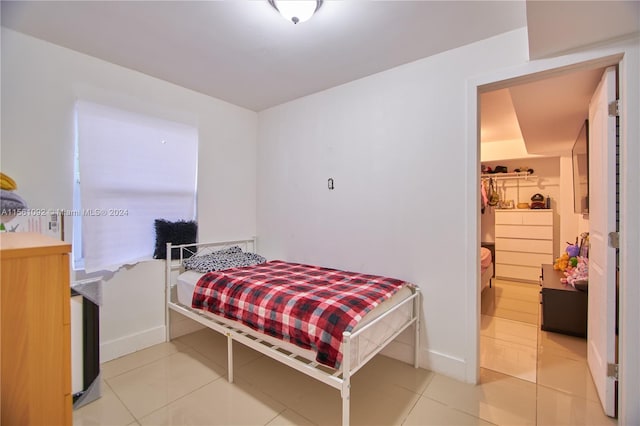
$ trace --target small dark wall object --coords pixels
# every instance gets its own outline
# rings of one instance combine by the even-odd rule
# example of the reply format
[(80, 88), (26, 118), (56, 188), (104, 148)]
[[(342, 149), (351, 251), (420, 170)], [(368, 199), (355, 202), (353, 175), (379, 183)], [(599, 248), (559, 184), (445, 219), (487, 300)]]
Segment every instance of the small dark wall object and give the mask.
[(330, 190), (334, 190), (334, 182), (333, 178), (329, 178), (328, 181), (328, 189)]
[[(197, 222), (193, 221), (182, 221), (172, 222), (162, 219), (155, 219), (156, 241), (154, 256), (155, 259), (166, 259), (166, 245), (169, 241), (174, 245), (186, 244), (196, 242), (197, 236)], [(172, 250), (172, 258), (178, 258), (180, 253), (178, 248)], [(190, 256), (185, 250), (185, 258)], [(188, 251), (195, 251), (195, 247)]]

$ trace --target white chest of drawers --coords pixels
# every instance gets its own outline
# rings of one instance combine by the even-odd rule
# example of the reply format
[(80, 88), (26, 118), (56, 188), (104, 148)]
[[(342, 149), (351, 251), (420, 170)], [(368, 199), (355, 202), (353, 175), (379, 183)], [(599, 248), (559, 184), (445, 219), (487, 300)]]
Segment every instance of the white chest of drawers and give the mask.
[(542, 264), (553, 264), (553, 211), (548, 209), (539, 210), (496, 210), (495, 219), (496, 277), (521, 281), (538, 282)]

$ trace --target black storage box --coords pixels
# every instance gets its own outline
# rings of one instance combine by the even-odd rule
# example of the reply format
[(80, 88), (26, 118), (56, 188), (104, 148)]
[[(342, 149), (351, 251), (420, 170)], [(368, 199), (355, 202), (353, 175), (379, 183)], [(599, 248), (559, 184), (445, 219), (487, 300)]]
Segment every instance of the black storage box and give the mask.
[(542, 265), (541, 286), (541, 303), (542, 307), (541, 330), (555, 332), (581, 337), (587, 337), (587, 323), (588, 293), (584, 291), (580, 291), (567, 284), (563, 284), (560, 280), (564, 274), (560, 271), (554, 270), (552, 265)]

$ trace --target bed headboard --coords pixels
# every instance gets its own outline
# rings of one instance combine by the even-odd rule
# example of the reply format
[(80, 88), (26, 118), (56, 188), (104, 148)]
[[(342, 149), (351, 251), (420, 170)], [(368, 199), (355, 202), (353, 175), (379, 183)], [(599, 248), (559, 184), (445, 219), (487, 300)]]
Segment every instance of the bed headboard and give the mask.
[[(183, 271), (183, 260), (192, 256), (203, 255), (222, 249), (228, 248), (232, 246), (240, 246), (242, 251), (256, 253), (257, 248), (256, 237), (250, 239), (216, 242), (192, 243), (177, 245), (173, 245), (167, 242), (167, 254), (165, 262), (165, 281), (168, 295), (170, 291), (170, 288), (174, 282), (173, 278), (179, 273)], [(174, 248), (178, 250), (179, 254), (176, 258), (172, 258)]]
[[(218, 250), (234, 246), (239, 246), (243, 251), (248, 252), (256, 253), (256, 237), (249, 239), (215, 242), (193, 243), (178, 245), (172, 245), (171, 243), (167, 243), (167, 263), (178, 261), (181, 263), (185, 259), (192, 256), (208, 254)], [(175, 258), (172, 258), (172, 250), (176, 249), (179, 251), (179, 256)]]

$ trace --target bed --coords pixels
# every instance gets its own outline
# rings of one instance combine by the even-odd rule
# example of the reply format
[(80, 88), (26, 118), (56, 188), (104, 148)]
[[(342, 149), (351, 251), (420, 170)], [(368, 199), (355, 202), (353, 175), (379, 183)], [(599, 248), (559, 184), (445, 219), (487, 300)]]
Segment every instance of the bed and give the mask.
[[(191, 267), (202, 259), (232, 250), (255, 254), (256, 239), (223, 242), (176, 245), (167, 244), (166, 277), (166, 319), (167, 342), (171, 335), (169, 315), (171, 309), (227, 337), (228, 382), (233, 382), (233, 341), (239, 342), (340, 391), (342, 402), (342, 425), (349, 425), (350, 380), (355, 373), (407, 328), (413, 326), (414, 348), (414, 367), (418, 368), (420, 293), (417, 286), (394, 279), (274, 260), (256, 265), (251, 264), (209, 273), (193, 270), (185, 270), (185, 261)], [(311, 294), (306, 300), (314, 300), (328, 310), (320, 312), (329, 320), (309, 316), (304, 309), (290, 309), (284, 313), (268, 304), (282, 294), (258, 300), (252, 297), (276, 289), (291, 288), (292, 298), (302, 300), (301, 294)], [(356, 296), (360, 299), (370, 298), (373, 304), (359, 307), (360, 302), (350, 301), (348, 310), (343, 306), (339, 315), (329, 312), (336, 299), (329, 291), (337, 291), (339, 299), (356, 290), (343, 291), (341, 286), (346, 280), (353, 280), (367, 293)], [(241, 307), (227, 307), (232, 295), (241, 301)], [(269, 314), (259, 319), (255, 315), (261, 306)], [(288, 321), (286, 327), (267, 320), (276, 318)], [(326, 284), (325, 274), (339, 278), (331, 284)], [(318, 324), (329, 324), (332, 330), (316, 330)], [(299, 334), (298, 328), (308, 329), (310, 336)], [(245, 285), (256, 285), (253, 291)], [(245, 325), (237, 319), (248, 319)], [(374, 286), (369, 286), (369, 282), (379, 282)], [(310, 309), (316, 314), (319, 309)], [(285, 336), (279, 335), (282, 328)], [(293, 306), (290, 300), (286, 306)]]
[(482, 243), (480, 249), (481, 281), (480, 279), (481, 292), (488, 288), (492, 287), (492, 280), (495, 276), (494, 260), (495, 252), (495, 245), (492, 243)]

